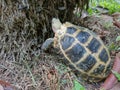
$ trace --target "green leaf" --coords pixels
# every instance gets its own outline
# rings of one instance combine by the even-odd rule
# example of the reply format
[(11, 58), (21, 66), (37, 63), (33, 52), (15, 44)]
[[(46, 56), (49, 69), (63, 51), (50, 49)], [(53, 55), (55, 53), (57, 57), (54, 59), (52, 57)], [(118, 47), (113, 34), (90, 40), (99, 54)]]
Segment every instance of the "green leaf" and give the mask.
[(113, 42), (109, 45), (108, 49), (111, 51), (111, 50), (115, 50), (116, 46)]
[(112, 70), (112, 73), (116, 76), (119, 81), (120, 81), (120, 74), (115, 71)]
[(72, 90), (85, 90), (85, 89), (78, 81), (74, 80), (73, 84), (74, 82), (74, 86)]
[(120, 48), (119, 46), (117, 50), (120, 50)]
[(120, 36), (117, 36), (116, 41), (120, 41)]

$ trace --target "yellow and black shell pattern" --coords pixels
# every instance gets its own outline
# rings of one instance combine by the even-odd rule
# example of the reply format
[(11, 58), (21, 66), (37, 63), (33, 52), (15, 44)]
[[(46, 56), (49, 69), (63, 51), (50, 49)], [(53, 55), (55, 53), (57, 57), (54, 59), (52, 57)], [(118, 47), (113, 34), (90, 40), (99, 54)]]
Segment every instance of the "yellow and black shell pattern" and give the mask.
[(96, 82), (100, 81), (106, 77), (108, 76), (111, 71), (112, 66), (112, 62), (108, 51), (107, 49), (100, 38), (94, 33), (87, 29), (83, 27), (79, 27), (74, 25), (70, 23), (66, 23), (62, 25), (65, 27), (66, 27), (64, 35), (61, 37), (60, 37), (58, 42), (61, 50), (66, 59), (64, 62), (67, 63), (70, 68), (74, 71), (76, 71), (77, 75), (80, 75), (84, 80), (92, 82)]

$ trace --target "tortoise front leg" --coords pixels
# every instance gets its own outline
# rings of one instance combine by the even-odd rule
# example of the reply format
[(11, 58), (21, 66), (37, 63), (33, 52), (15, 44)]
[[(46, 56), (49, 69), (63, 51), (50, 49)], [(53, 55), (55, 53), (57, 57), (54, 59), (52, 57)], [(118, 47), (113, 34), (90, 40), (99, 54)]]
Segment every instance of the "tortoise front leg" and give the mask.
[(52, 47), (53, 47), (54, 38), (49, 38), (42, 44), (41, 48), (43, 51), (47, 51)]

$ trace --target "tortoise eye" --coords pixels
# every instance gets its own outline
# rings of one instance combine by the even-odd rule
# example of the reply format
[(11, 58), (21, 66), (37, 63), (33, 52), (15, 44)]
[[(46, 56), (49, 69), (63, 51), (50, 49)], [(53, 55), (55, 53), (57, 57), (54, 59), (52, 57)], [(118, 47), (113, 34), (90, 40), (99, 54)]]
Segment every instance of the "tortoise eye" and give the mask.
[(57, 30), (57, 34), (60, 35), (62, 35), (62, 32), (59, 30)]

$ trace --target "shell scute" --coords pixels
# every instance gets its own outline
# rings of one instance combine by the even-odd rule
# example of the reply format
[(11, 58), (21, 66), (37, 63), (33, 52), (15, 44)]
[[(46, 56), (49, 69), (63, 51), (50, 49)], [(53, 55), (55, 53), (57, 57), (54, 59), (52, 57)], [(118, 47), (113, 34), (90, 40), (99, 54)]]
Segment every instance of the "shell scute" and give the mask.
[(74, 45), (71, 49), (66, 52), (66, 54), (68, 57), (72, 62), (76, 62), (80, 60), (86, 52), (86, 50), (84, 49), (85, 48), (80, 45), (81, 44), (76, 43), (78, 44)]
[(98, 66), (93, 72), (94, 75), (98, 75), (102, 74), (105, 68), (105, 66), (101, 64), (99, 65)]
[(67, 29), (66, 33), (71, 34), (75, 33), (77, 30), (75, 27), (67, 27)]
[(75, 40), (73, 37), (66, 35), (60, 40), (60, 43), (62, 47), (63, 50), (65, 50), (70, 47)]
[(100, 60), (104, 62), (105, 64), (107, 62), (109, 58), (106, 50), (104, 48), (99, 55)]
[(96, 64), (96, 60), (92, 55), (88, 55), (90, 56), (86, 56), (88, 57), (85, 59), (76, 66), (78, 67), (84, 71), (85, 71), (85, 72), (90, 70), (92, 68), (94, 68), (92, 67)]
[(89, 33), (84, 31), (80, 31), (76, 37), (80, 42), (80, 43), (84, 43), (87, 42), (90, 36), (90, 34)]
[(95, 38), (93, 38), (89, 44), (87, 45), (89, 46), (87, 46), (92, 53), (97, 53), (99, 48), (101, 45), (99, 41)]

